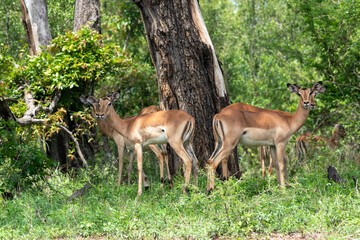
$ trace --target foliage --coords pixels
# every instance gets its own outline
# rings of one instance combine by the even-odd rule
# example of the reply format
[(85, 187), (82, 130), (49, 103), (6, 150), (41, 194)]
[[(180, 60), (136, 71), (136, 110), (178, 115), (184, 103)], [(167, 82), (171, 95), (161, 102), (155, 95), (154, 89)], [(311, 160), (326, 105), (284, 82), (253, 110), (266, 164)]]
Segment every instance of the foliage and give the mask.
[(337, 99), (345, 97), (346, 104), (354, 101), (359, 102), (360, 98), (359, 94), (360, 90), (358, 85), (359, 79), (360, 42), (359, 44), (360, 30), (356, 19), (360, 18), (359, 1), (314, 1), (310, 0), (301, 2), (295, 1), (290, 4), (291, 8), (301, 16), (299, 23), (303, 23), (303, 28), (304, 34), (309, 36), (313, 46), (311, 50), (313, 57), (309, 57), (305, 59), (307, 65), (312, 66), (318, 70), (323, 75), (325, 79), (334, 84), (329, 86), (331, 91), (327, 95), (326, 99)]
[(9, 0), (2, 0), (0, 3), (0, 43), (4, 44), (9, 51), (10, 56), (14, 58), (18, 58), (21, 50), (27, 47), (25, 32), (21, 20), (21, 7), (19, 1)]
[(324, 94), (317, 96), (317, 109), (311, 111), (309, 118), (301, 131), (308, 131), (312, 132), (319, 128), (324, 129), (322, 134), (327, 131), (328, 127), (337, 123), (343, 123), (350, 133), (348, 138), (352, 138), (355, 144), (360, 138), (360, 124), (358, 111), (353, 111), (359, 107), (359, 79), (358, 75), (359, 51), (358, 47), (359, 37), (359, 26), (356, 22), (359, 12), (358, 1), (266, 1), (260, 0), (238, 1), (225, 1), (202, 1), (201, 8), (211, 38), (215, 47), (218, 58), (223, 64), (226, 78), (229, 84), (229, 90), (232, 102), (243, 102), (261, 107), (293, 112), (297, 105), (296, 96), (286, 91), (286, 83), (296, 83), (307, 88), (316, 81), (323, 81), (328, 88)]
[(52, 38), (56, 38), (61, 35), (64, 35), (68, 30), (72, 30), (73, 28), (74, 11), (75, 5), (75, 1), (71, 0), (64, 0), (60, 1), (54, 0), (48, 0), (47, 2), (48, 18), (49, 26), (52, 37)]
[(0, 124), (0, 136), (1, 134), (0, 146), (0, 193), (6, 190), (11, 192), (18, 188), (25, 186), (31, 186), (31, 184), (47, 177), (49, 168), (54, 166), (52, 161), (44, 156), (44, 154), (35, 143), (27, 140), (27, 138), (33, 138), (36, 136), (29, 134), (20, 136), (18, 139), (9, 129), (16, 131), (20, 129), (13, 122), (7, 123), (3, 121)]
[[(56, 171), (49, 180), (54, 189), (49, 189), (47, 184), (42, 184), (42, 191), (27, 191), (19, 195), (12, 201), (0, 201), (0, 238), (11, 236), (18, 239), (37, 238), (90, 238), (105, 237), (111, 239), (155, 239), (192, 238), (196, 239), (261, 238), (270, 238), (275, 237), (274, 233), (280, 234), (284, 238), (297, 234), (310, 238), (321, 237), (337, 239), (346, 237), (355, 238), (359, 237), (358, 227), (360, 223), (360, 194), (354, 188), (351, 176), (360, 177), (359, 164), (353, 162), (349, 155), (344, 156), (343, 160), (338, 160), (340, 154), (349, 150), (345, 147), (336, 152), (320, 152), (313, 160), (306, 162), (306, 166), (291, 177), (291, 187), (284, 191), (277, 188), (275, 172), (269, 179), (261, 179), (258, 165), (253, 167), (259, 171), (257, 177), (245, 176), (240, 180), (232, 178), (227, 181), (217, 180), (214, 192), (210, 194), (205, 194), (206, 176), (201, 172), (198, 186), (192, 186), (188, 195), (181, 194), (184, 180), (181, 176), (175, 179), (173, 191), (167, 186), (161, 187), (158, 177), (150, 180), (150, 190), (143, 193), (140, 199), (136, 200), (137, 185), (116, 187), (116, 168), (100, 166), (90, 173), (82, 172), (75, 180)], [(342, 177), (348, 180), (346, 183), (338, 184), (326, 180), (326, 168), (328, 164), (335, 166)], [(92, 184), (90, 190), (81, 197), (74, 199), (69, 203), (66, 202), (67, 198), (59, 193), (59, 191), (69, 197), (74, 190), (81, 188), (89, 180)], [(154, 176), (154, 168), (158, 168), (155, 159), (151, 159), (152, 163), (146, 166), (144, 170), (149, 176)]]
[(130, 64), (130, 60), (123, 55), (119, 49), (112, 45), (102, 45), (101, 40), (102, 36), (91, 30), (86, 26), (79, 31), (75, 33), (69, 32), (54, 39), (46, 50), (42, 51), (39, 55), (35, 56), (24, 55), (14, 80), (18, 84), (26, 84), (33, 93), (37, 99), (46, 99), (46, 97), (52, 97), (55, 91), (60, 90), (63, 96), (60, 106), (64, 106), (69, 107), (84, 89), (90, 89), (92, 85), (95, 85), (100, 79), (110, 77), (115, 78), (118, 73), (122, 73)]
[[(155, 82), (148, 65), (135, 63), (129, 58), (127, 53), (122, 51), (118, 47), (103, 40), (104, 36), (100, 35), (86, 27), (75, 33), (69, 32), (54, 39), (49, 46), (36, 56), (30, 56), (23, 54), (21, 60), (17, 62), (7, 55), (6, 46), (2, 47), (2, 52), (0, 60), (2, 74), (1, 85), (1, 95), (8, 99), (12, 99), (10, 108), (17, 117), (21, 117), (27, 109), (25, 102), (21, 100), (24, 88), (32, 92), (38, 105), (44, 107), (49, 105), (55, 94), (61, 91), (61, 97), (56, 109), (51, 115), (40, 112), (34, 118), (45, 118), (45, 124), (41, 126), (18, 127), (16, 132), (10, 133), (16, 135), (26, 135), (36, 136), (27, 140), (28, 149), (39, 148), (33, 153), (37, 156), (45, 155), (39, 150), (42, 144), (35, 140), (39, 137), (46, 141), (49, 136), (59, 131), (58, 124), (67, 125), (68, 121), (66, 115), (70, 113), (70, 118), (76, 126), (75, 136), (79, 136), (80, 132), (84, 134), (90, 130), (93, 120), (90, 121), (88, 111), (78, 111), (84, 108), (79, 100), (79, 95), (91, 92), (96, 87), (96, 95), (102, 96), (110, 92), (120, 90), (124, 100), (116, 105), (125, 113), (140, 111), (140, 107), (151, 105), (157, 94), (154, 88)], [(15, 162), (2, 162), (1, 166), (7, 169), (16, 166)], [(5, 152), (6, 159), (12, 159), (16, 156)], [(74, 148), (70, 152), (70, 158), (74, 156)], [(39, 167), (39, 175), (43, 169), (45, 165)], [(44, 157), (39, 157), (38, 161), (43, 161)], [(18, 144), (15, 142), (8, 142), (9, 144)]]
[(102, 28), (104, 33), (117, 45), (127, 50), (132, 58), (136, 61), (151, 64), (151, 60), (147, 43), (145, 38), (143, 25), (138, 7), (134, 4), (132, 0), (124, 0), (120, 1), (103, 1), (102, 7), (102, 11), (104, 15), (102, 19)]

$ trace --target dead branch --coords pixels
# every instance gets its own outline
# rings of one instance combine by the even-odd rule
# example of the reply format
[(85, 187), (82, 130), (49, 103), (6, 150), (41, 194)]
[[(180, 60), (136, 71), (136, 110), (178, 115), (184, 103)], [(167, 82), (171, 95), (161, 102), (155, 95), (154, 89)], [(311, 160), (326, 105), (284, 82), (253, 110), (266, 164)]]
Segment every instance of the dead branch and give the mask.
[[(43, 107), (35, 105), (35, 101), (32, 94), (27, 90), (25, 90), (24, 93), (25, 102), (27, 109), (22, 118), (16, 118), (9, 108), (5, 101), (0, 100), (0, 111), (2, 115), (4, 107), (4, 114), (6, 114), (7, 118), (10, 119), (12, 118), (14, 120), (22, 126), (33, 124), (47, 124), (44, 119), (39, 119), (35, 118), (38, 111), (42, 110), (48, 113), (52, 113), (54, 110), (61, 96), (61, 92), (59, 91), (56, 92), (49, 107)], [(70, 130), (69, 130), (64, 126), (58, 123), (57, 122), (56, 126), (64, 130), (71, 138), (75, 144), (75, 147), (78, 154), (86, 169), (88, 169), (88, 164), (83, 155), (78, 142)]]
[(83, 196), (87, 190), (91, 187), (92, 184), (89, 182), (85, 184), (81, 189), (74, 191), (72, 195), (68, 198), (67, 202), (68, 204), (71, 200), (76, 198), (79, 197)]
[(50, 114), (54, 112), (56, 106), (60, 99), (61, 93), (61, 91), (59, 90), (57, 91), (56, 91), (51, 103), (50, 104), (48, 107), (41, 107), (41, 110), (45, 112)]
[(58, 126), (64, 130), (66, 132), (67, 132), (74, 142), (75, 143), (75, 147), (79, 156), (83, 163), (86, 169), (88, 169), (88, 164), (84, 157), (80, 148), (80, 146), (78, 142), (70, 130), (69, 130), (64, 126), (60, 124), (57, 124), (57, 126)]

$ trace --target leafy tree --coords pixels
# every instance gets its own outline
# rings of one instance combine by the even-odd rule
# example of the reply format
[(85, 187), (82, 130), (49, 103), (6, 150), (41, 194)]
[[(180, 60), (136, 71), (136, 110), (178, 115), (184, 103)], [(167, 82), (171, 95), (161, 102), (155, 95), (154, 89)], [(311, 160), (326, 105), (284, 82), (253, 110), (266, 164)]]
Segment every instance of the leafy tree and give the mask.
[[(85, 134), (89, 131), (90, 115), (78, 114), (84, 108), (78, 99), (81, 94), (90, 94), (92, 88), (96, 87), (96, 95), (104, 95), (110, 92), (120, 90), (124, 100), (119, 106), (125, 113), (136, 112), (143, 105), (149, 105), (156, 94), (156, 90), (152, 89), (151, 76), (146, 65), (134, 64), (127, 54), (118, 47), (103, 40), (104, 37), (86, 27), (75, 33), (69, 32), (54, 39), (47, 49), (36, 56), (23, 55), (19, 62), (14, 61), (11, 57), (2, 54), (0, 58), (1, 70), (4, 75), (1, 84), (1, 96), (6, 96), (12, 111), (18, 118), (22, 117), (29, 107), (27, 102), (21, 101), (24, 89), (32, 94), (37, 105), (33, 118), (42, 120), (39, 125), (23, 126), (14, 126), (15, 132), (8, 132), (14, 135), (14, 141), (7, 141), (7, 144), (16, 145), (16, 141), (26, 141), (28, 147), (15, 150), (26, 153), (37, 147), (33, 154), (41, 162), (45, 158), (44, 153), (40, 151), (43, 141), (51, 136), (55, 131), (59, 131), (59, 124), (65, 125), (76, 134)], [(10, 160), (16, 158), (13, 151), (4, 151), (1, 157), (5, 161), (0, 164), (15, 165)], [(51, 104), (55, 95), (60, 93), (61, 97), (53, 113), (45, 111)], [(68, 120), (64, 119), (65, 113), (69, 113), (74, 122), (70, 124)], [(84, 118), (86, 126), (77, 125), (80, 118)], [(22, 161), (28, 161), (28, 158), (18, 158), (20, 166)], [(18, 136), (30, 136), (24, 139)], [(74, 156), (73, 150), (68, 153)], [(2, 128), (5, 132), (6, 128), (3, 124)], [(44, 170), (49, 166), (44, 165)], [(38, 156), (42, 154), (43, 158)]]

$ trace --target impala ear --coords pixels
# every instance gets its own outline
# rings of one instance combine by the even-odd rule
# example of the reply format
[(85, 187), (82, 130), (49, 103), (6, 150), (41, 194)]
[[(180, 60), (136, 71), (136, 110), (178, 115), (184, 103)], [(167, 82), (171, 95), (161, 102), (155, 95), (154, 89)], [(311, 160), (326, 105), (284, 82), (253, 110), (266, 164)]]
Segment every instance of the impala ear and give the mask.
[(96, 98), (92, 96), (91, 96), (87, 98), (86, 101), (93, 106), (97, 103), (99, 103), (99, 100)]
[(88, 104), (87, 100), (87, 96), (83, 95), (81, 95), (79, 99), (80, 99), (80, 101), (84, 104)]
[(287, 86), (290, 92), (292, 92), (298, 95), (299, 95), (299, 91), (301, 88), (299, 85), (295, 84), (291, 84), (287, 83)]
[(112, 102), (114, 102), (118, 100), (120, 96), (119, 92), (115, 92), (112, 94), (111, 101)]
[(321, 81), (320, 81), (316, 83), (315, 83), (311, 89), (312, 93), (313, 91), (315, 95), (318, 94), (322, 93), (328, 88), (325, 86), (323, 86)]

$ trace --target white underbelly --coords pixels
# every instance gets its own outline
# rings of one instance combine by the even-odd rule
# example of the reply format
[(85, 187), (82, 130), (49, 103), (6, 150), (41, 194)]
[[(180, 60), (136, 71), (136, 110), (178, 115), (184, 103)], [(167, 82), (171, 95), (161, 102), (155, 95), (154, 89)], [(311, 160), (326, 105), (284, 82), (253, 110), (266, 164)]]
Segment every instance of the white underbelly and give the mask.
[(250, 147), (255, 147), (266, 146), (270, 146), (274, 144), (268, 141), (260, 140), (256, 140), (250, 139), (245, 136), (242, 136), (239, 141), (239, 143), (245, 146)]
[(159, 137), (155, 138), (148, 139), (148, 140), (143, 143), (143, 146), (146, 146), (152, 144), (162, 144), (167, 143), (167, 139), (164, 131)]

